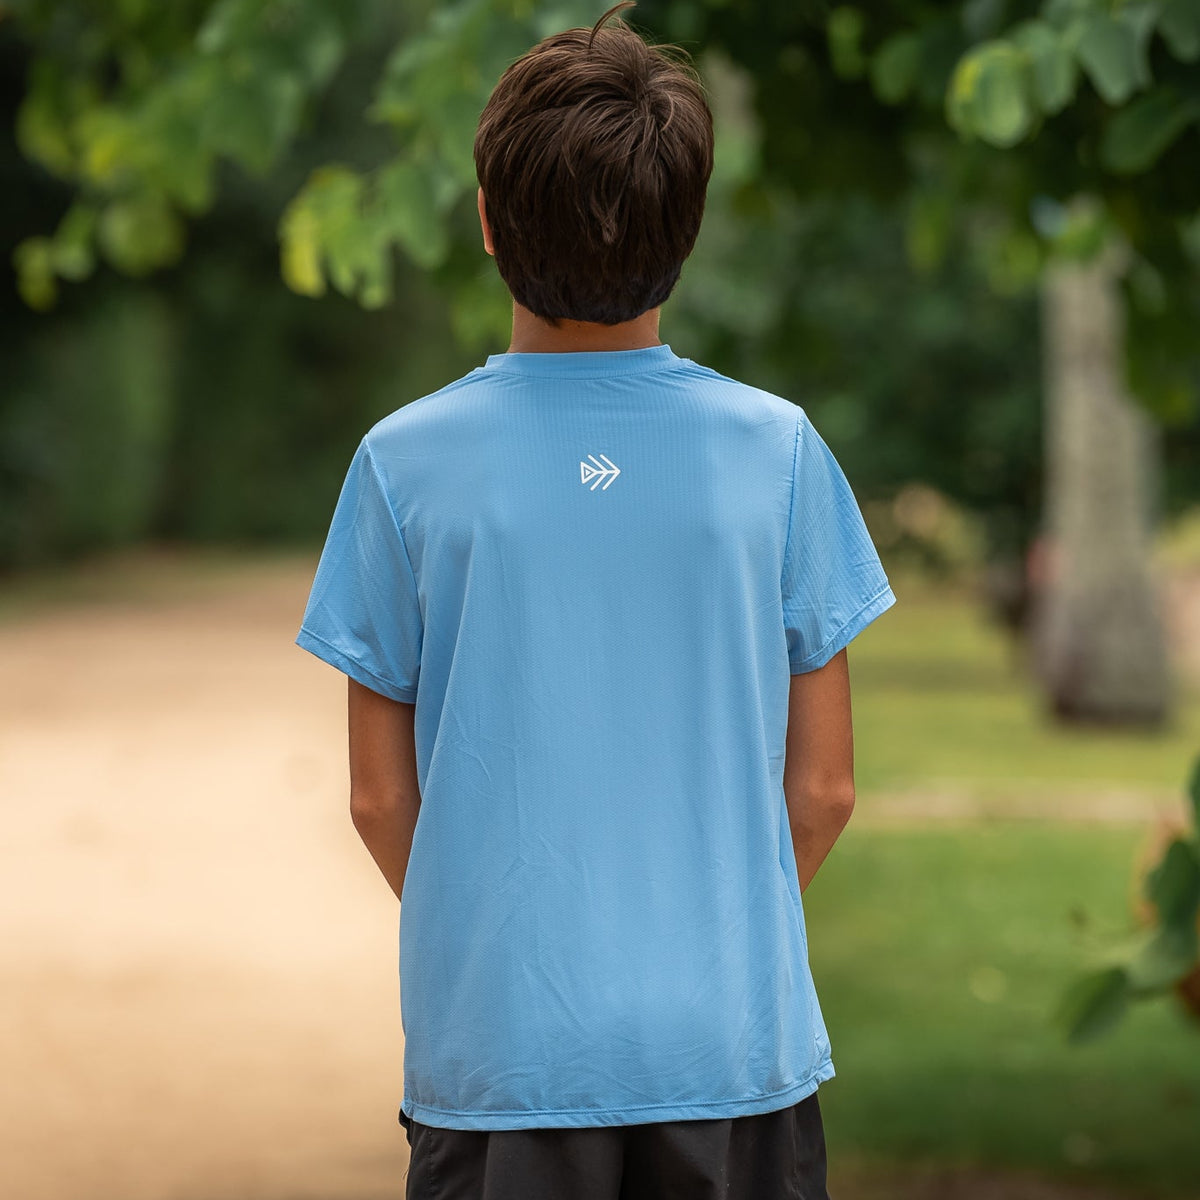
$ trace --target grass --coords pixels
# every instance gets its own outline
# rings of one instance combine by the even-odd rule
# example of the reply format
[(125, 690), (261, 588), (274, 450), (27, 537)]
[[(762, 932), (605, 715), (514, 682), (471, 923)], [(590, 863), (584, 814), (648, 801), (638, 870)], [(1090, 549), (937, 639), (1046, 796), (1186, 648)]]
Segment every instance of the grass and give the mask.
[[(1060, 1178), (1121, 1186), (1134, 1196), (1195, 1197), (1200, 1179), (1200, 1029), (1167, 999), (1138, 1007), (1112, 1035), (1082, 1047), (1067, 1044), (1051, 1018), (1067, 982), (1130, 932), (1134, 866), (1148, 833), (1141, 823), (1114, 826), (1002, 820), (881, 827), (856, 816), (805, 896), (813, 968), (839, 1075), (822, 1089), (831, 1163), (900, 1164), (1040, 1171)], [(957, 593), (913, 583), (897, 583), (898, 604), (858, 639), (852, 649), (860, 813), (868, 817), (884, 792), (950, 787), (973, 797), (1036, 798), (1053, 818), (1056, 798), (1123, 789), (1137, 797), (1178, 796), (1200, 745), (1200, 697), (1182, 691), (1173, 727), (1161, 734), (1061, 729), (1047, 722), (1005, 637)]]
[(813, 969), (839, 1075), (821, 1090), (832, 1163), (845, 1153), (855, 1160), (1023, 1168), (1120, 1184), (1138, 1195), (1195, 1196), (1200, 1165), (1200, 1024), (1191, 1025), (1171, 999), (1142, 1005), (1109, 1037), (1081, 1046), (1067, 1044), (1051, 1018), (1066, 981), (1129, 930), (1128, 882), (1140, 830), (1022, 823), (934, 829), (847, 831), (805, 896)]
[(872, 792), (949, 788), (986, 799), (1020, 796), (1044, 801), (1048, 817), (1058, 796), (1119, 791), (1145, 792), (1148, 798), (1177, 794), (1200, 747), (1200, 695), (1177, 684), (1175, 713), (1170, 728), (1160, 732), (1064, 728), (1048, 721), (1027, 669), (1011, 641), (960, 590), (904, 579), (895, 583), (898, 602), (850, 646), (855, 718), (857, 783), (868, 806)]

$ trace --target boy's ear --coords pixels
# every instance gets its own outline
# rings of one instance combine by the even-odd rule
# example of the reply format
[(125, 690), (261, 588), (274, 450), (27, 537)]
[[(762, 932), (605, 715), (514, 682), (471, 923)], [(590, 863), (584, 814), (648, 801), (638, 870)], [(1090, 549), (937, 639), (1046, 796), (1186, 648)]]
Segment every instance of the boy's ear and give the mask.
[(487, 218), (484, 194), (481, 186), (477, 193), (477, 204), (485, 251), (490, 255), (495, 255), (490, 227)]

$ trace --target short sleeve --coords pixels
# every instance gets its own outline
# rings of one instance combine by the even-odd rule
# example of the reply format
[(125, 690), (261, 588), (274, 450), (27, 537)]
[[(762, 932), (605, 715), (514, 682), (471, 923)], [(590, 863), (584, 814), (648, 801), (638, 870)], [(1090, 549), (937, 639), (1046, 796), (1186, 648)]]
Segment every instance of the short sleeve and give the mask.
[(416, 700), (423, 626), (418, 590), (401, 529), (364, 436), (353, 456), (340, 492), (295, 643), (368, 688), (395, 700), (412, 703)]
[(801, 409), (797, 419), (790, 514), (782, 583), (787, 649), (792, 675), (814, 670), (826, 664), (871, 622), (895, 603), (894, 595), (849, 484), (835, 457)]

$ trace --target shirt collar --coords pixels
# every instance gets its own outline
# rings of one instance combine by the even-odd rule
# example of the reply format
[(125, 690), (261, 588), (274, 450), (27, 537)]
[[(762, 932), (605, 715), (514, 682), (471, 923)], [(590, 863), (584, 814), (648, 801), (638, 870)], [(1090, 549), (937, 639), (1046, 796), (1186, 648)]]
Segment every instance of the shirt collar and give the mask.
[(526, 375), (561, 378), (605, 378), (661, 370), (682, 361), (666, 343), (653, 346), (619, 351), (529, 352), (509, 352), (487, 356), (484, 369)]

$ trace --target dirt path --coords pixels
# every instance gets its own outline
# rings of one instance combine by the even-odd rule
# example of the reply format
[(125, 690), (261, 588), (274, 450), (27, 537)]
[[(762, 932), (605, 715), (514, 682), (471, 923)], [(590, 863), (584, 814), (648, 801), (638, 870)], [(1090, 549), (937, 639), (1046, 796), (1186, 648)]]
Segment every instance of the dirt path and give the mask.
[[(367, 1200), (402, 1197), (407, 1144), (394, 1117), (402, 1094), (402, 1051), (396, 971), (397, 908), (354, 833), (346, 812), (345, 678), (292, 645), (314, 564), (304, 557), (221, 571), (152, 563), (86, 583), (86, 606), (7, 605), (0, 627), (0, 791), (6, 807), (0, 850), (0, 1152), (6, 1195), (25, 1200)], [(1034, 1197), (1029, 1185), (965, 1176), (925, 1177), (911, 1192), (894, 1176), (876, 1184), (847, 1170), (838, 1200), (873, 1197)]]
[(0, 867), (5, 899), (0, 911), (0, 1146), (7, 1195), (27, 1200), (401, 1196), (405, 1139), (394, 1117), (401, 1098), (401, 1042), (395, 965), (397, 908), (354, 834), (345, 810), (344, 678), (291, 645), (313, 564), (302, 562), (251, 571), (237, 587), (138, 603), (128, 599), (28, 616), (0, 624), (0, 793), (6, 800)]

